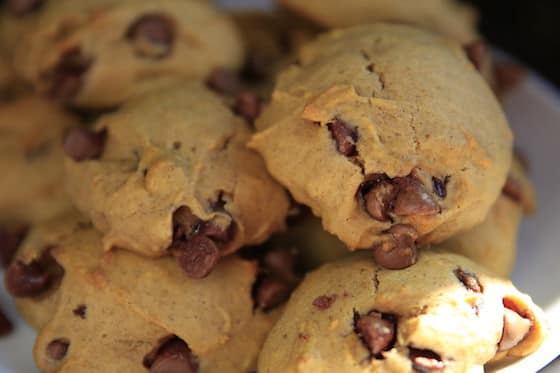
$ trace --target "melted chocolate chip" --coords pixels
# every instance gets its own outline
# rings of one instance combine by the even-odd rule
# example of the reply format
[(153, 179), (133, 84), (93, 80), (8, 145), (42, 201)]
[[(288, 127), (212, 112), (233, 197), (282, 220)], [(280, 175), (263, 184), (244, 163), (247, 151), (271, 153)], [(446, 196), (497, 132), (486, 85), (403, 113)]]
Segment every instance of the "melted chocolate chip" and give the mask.
[(516, 179), (510, 175), (507, 179), (505, 185), (503, 186), (502, 193), (513, 201), (517, 203), (521, 203), (523, 196), (523, 187), (521, 183)]
[(449, 176), (445, 176), (445, 177), (441, 179), (436, 177), (432, 177), (432, 182), (433, 190), (440, 198), (445, 199), (447, 195), (447, 185), (449, 181), (450, 177)]
[(411, 176), (396, 179), (396, 183), (398, 187), (398, 193), (394, 203), (393, 212), (399, 216), (418, 216), (433, 215), (440, 212), (440, 207), (426, 187), (418, 180)]
[(13, 328), (13, 325), (9, 319), (5, 315), (1, 309), (0, 310), (0, 337), (3, 337), (8, 335), (12, 332)]
[(63, 145), (64, 150), (67, 156), (77, 162), (81, 162), (87, 160), (92, 160), (99, 159), (103, 152), (105, 145), (107, 134), (106, 128), (96, 132), (96, 131), (86, 128), (73, 128), (66, 134)]
[(464, 47), (467, 56), (472, 63), (476, 69), (480, 71), (484, 65), (485, 62), (488, 58), (488, 52), (485, 43), (479, 40), (469, 44)]
[(371, 188), (364, 197), (365, 208), (368, 214), (376, 220), (383, 222), (390, 220), (389, 212), (393, 208), (392, 204), (396, 197), (397, 192), (397, 188), (387, 180), (380, 180), (376, 185)]
[(409, 347), (409, 357), (411, 361), (413, 369), (418, 372), (425, 373), (429, 373), (443, 370), (445, 368), (445, 364), (442, 360), (440, 356), (436, 353), (430, 350), (422, 349), (418, 349)]
[(47, 356), (51, 359), (56, 361), (61, 360), (66, 356), (70, 343), (67, 339), (61, 338), (63, 339), (56, 339), (52, 341), (47, 345), (46, 352)]
[(5, 286), (9, 293), (16, 297), (36, 297), (46, 292), (56, 285), (64, 275), (64, 270), (47, 251), (38, 259), (34, 260), (28, 264), (18, 261), (11, 264), (5, 274)]
[(93, 59), (84, 56), (80, 48), (78, 47), (74, 47), (64, 52), (61, 56), (58, 63), (52, 73), (52, 82), (49, 92), (49, 96), (57, 100), (64, 101), (71, 99), (78, 94), (82, 87), (85, 75), (93, 63)]
[(388, 269), (402, 269), (408, 267), (416, 262), (417, 251), (415, 242), (418, 237), (417, 231), (411, 225), (403, 224), (398, 224), (393, 226), (388, 230), (386, 240), (376, 245), (372, 249), (373, 255), (375, 260), (379, 265)]
[(216, 69), (209, 75), (206, 81), (206, 85), (211, 89), (218, 93), (228, 95), (236, 95), (241, 89), (242, 85), (240, 81), (239, 76), (234, 72), (228, 70), (220, 69)]
[(454, 272), (455, 275), (467, 289), (473, 292), (478, 293), (483, 293), (483, 286), (479, 281), (476, 275), (472, 273), (464, 271), (460, 268), (457, 268)]
[(251, 92), (245, 91), (238, 94), (236, 98), (234, 106), (234, 110), (235, 114), (239, 115), (245, 119), (249, 124), (254, 124), (255, 120), (258, 118), (261, 113), (263, 101), (260, 97)]
[(396, 319), (394, 315), (384, 314), (373, 311), (365, 315), (354, 314), (354, 325), (355, 331), (359, 336), (364, 344), (375, 358), (380, 359), (382, 358), (382, 352), (391, 349), (395, 343), (396, 333)]
[(264, 311), (267, 311), (281, 304), (288, 299), (294, 287), (285, 281), (275, 276), (270, 275), (260, 278), (255, 285), (253, 292), (253, 296), (256, 306)]
[(327, 123), (327, 127), (331, 133), (332, 138), (335, 140), (336, 146), (337, 151), (341, 154), (347, 157), (351, 157), (357, 155), (356, 146), (358, 135), (356, 129), (350, 128), (348, 124), (336, 118), (333, 122)]
[(82, 319), (86, 319), (87, 306), (82, 304), (78, 306), (72, 311), (74, 315)]
[(131, 24), (126, 34), (127, 39), (133, 43), (137, 55), (144, 57), (157, 58), (163, 58), (167, 56), (171, 53), (175, 37), (175, 28), (171, 18), (163, 14), (155, 13), (150, 14), (144, 14)]
[(331, 307), (331, 305), (335, 303), (337, 297), (336, 293), (331, 295), (322, 295), (314, 299), (312, 303), (313, 305), (314, 306), (320, 310), (325, 310)]
[(44, 4), (45, 0), (8, 0), (6, 3), (9, 11), (15, 16), (19, 17), (24, 16), (33, 12), (39, 9)]
[(146, 355), (143, 363), (146, 368), (150, 369), (150, 373), (194, 373), (198, 371), (198, 362), (187, 344), (182, 340), (176, 336), (172, 336), (162, 339), (163, 343), (153, 351)]
[(8, 267), (18, 247), (25, 235), (25, 229), (18, 229), (12, 230), (4, 228), (0, 228), (0, 265), (4, 268)]
[(191, 277), (200, 279), (208, 276), (216, 265), (220, 257), (220, 252), (214, 241), (207, 237), (202, 235), (197, 235), (185, 242), (178, 241), (173, 243), (172, 251), (182, 269)]

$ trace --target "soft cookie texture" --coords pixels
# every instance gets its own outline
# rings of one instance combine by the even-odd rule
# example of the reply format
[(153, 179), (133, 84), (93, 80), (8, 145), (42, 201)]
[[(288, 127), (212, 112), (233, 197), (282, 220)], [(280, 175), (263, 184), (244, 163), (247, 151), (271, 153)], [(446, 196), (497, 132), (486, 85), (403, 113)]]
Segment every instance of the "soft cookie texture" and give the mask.
[[(259, 156), (244, 146), (251, 134), (247, 124), (240, 118), (235, 116), (219, 97), (198, 84), (192, 83), (166, 89), (129, 103), (119, 111), (101, 118), (95, 126), (96, 134), (92, 133), (83, 136), (95, 139), (85, 144), (81, 143), (82, 134), (67, 137), (67, 151), (72, 158), (66, 160), (68, 189), (78, 209), (91, 218), (96, 228), (104, 233), (103, 245), (106, 250), (116, 247), (131, 250), (146, 256), (156, 257), (179, 251), (208, 252), (219, 248), (219, 257), (231, 253), (243, 246), (260, 244), (274, 232), (283, 228), (289, 204), (286, 193), (268, 174)], [(103, 149), (86, 155), (83, 150), (94, 145)], [(186, 266), (187, 258), (179, 259)]]
[(63, 180), (64, 168), (62, 144), (65, 131), (77, 124), (78, 120), (72, 115), (40, 97), (29, 95), (17, 99), (0, 102), (0, 167), (6, 175), (0, 184), (0, 221), (1, 225), (29, 224), (49, 219), (69, 209), (70, 201), (66, 195)]
[(336, 28), (352, 26), (365, 23), (384, 22), (391, 22), (409, 24), (425, 28), (453, 38), (463, 43), (469, 43), (477, 38), (476, 25), (478, 17), (476, 11), (471, 7), (456, 0), (423, 0), (419, 1), (399, 0), (357, 0), (347, 1), (325, 0), (282, 0), (282, 4), (299, 15), (310, 19), (325, 27)]
[(209, 3), (195, 0), (83, 0), (56, 0), (48, 3), (40, 13), (32, 30), (18, 44), (15, 57), (16, 65), (21, 74), (40, 91), (62, 101), (71, 103), (78, 106), (95, 108), (116, 106), (134, 95), (138, 95), (168, 82), (184, 78), (204, 78), (209, 72), (218, 67), (237, 68), (243, 61), (243, 48), (241, 38), (232, 22)]
[(392, 267), (402, 267), (414, 262), (414, 241), (424, 244), (438, 242), (482, 222), (505, 182), (511, 161), (512, 135), (499, 104), (489, 88), (466, 57), (460, 46), (433, 34), (405, 26), (377, 24), (330, 32), (302, 48), (299, 54), (299, 62), (280, 73), (271, 102), (257, 122), (258, 131), (249, 145), (263, 156), (271, 174), (287, 187), (296, 200), (311, 207), (314, 214), (321, 217), (326, 230), (337, 235), (350, 249), (377, 248), (377, 259)]
[(58, 222), (60, 230), (72, 233), (59, 236), (55, 245), (49, 250), (52, 260), (64, 271), (48, 305), (28, 302), (26, 308), (41, 307), (34, 311), (26, 310), (28, 314), (47, 311), (37, 325), (40, 330), (33, 350), (36, 364), (43, 372), (166, 372), (174, 366), (182, 372), (247, 372), (255, 368), (258, 353), (266, 335), (277, 315), (276, 311), (265, 313), (254, 309), (251, 291), (258, 269), (257, 263), (233, 257), (223, 260), (208, 278), (201, 280), (187, 279), (171, 258), (149, 259), (121, 250), (104, 253), (99, 233), (78, 221)]
[(515, 159), (501, 194), (490, 210), (484, 222), (465, 232), (460, 233), (441, 244), (452, 251), (465, 256), (491, 270), (502, 277), (509, 277), (514, 266), (516, 257), (518, 229), (524, 215), (533, 213), (536, 208), (536, 198), (534, 187), (527, 174), (518, 160)]
[(390, 271), (377, 266), (367, 255), (355, 254), (350, 258), (329, 264), (310, 274), (293, 294), (280, 319), (269, 334), (259, 358), (259, 373), (289, 372), (405, 372), (420, 371), (465, 372), (506, 356), (523, 356), (529, 354), (539, 346), (547, 331), (542, 310), (508, 281), (497, 278), (466, 258), (457, 255), (426, 250), (422, 252), (416, 265), (400, 271)]

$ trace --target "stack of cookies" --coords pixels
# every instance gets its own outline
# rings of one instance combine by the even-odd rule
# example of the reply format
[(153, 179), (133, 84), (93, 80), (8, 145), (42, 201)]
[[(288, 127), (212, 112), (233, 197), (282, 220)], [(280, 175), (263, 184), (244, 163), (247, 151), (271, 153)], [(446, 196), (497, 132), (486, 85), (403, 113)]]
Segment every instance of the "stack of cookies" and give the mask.
[[(512, 153), (513, 138), (497, 97), (514, 79), (502, 80), (476, 31), (476, 12), (451, 0), (346, 2), (286, 0), (277, 13), (228, 13), (203, 0), (8, 0), (3, 7), (0, 22), (0, 129), (0, 162), (7, 177), (0, 186), (0, 257), (5, 268), (4, 281), (22, 316), (38, 333), (33, 350), (34, 361), (42, 372), (472, 372), (535, 352), (547, 334), (543, 311), (507, 279), (515, 262), (517, 230), (522, 218), (537, 207), (525, 164)], [(9, 332), (9, 321), (0, 314), (0, 334)]]

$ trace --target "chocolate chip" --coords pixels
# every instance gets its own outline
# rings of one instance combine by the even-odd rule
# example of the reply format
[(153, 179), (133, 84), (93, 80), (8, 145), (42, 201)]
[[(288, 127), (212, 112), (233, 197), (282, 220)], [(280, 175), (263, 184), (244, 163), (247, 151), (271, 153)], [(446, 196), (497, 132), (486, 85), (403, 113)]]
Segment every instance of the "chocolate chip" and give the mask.
[(25, 235), (26, 229), (21, 228), (19, 229), (14, 229), (0, 228), (0, 265), (4, 268), (8, 267), (18, 247)]
[(404, 224), (398, 224), (393, 226), (388, 230), (386, 240), (373, 246), (372, 250), (375, 261), (381, 266), (388, 269), (402, 269), (408, 267), (416, 262), (417, 251), (415, 242), (418, 237), (416, 229), (410, 225)]
[(5, 286), (9, 293), (16, 297), (32, 297), (39, 296), (53, 287), (58, 283), (64, 274), (64, 270), (47, 251), (38, 259), (32, 261), (28, 264), (18, 261), (12, 263), (5, 273)]
[(238, 94), (235, 101), (234, 108), (234, 113), (242, 117), (250, 124), (254, 124), (255, 120), (258, 118), (261, 113), (263, 101), (260, 97), (251, 92), (245, 91)]
[(47, 346), (46, 350), (47, 356), (51, 359), (56, 361), (61, 360), (66, 356), (70, 343), (67, 339), (64, 338), (60, 339), (56, 339), (50, 342)]
[(143, 362), (145, 367), (150, 369), (150, 373), (194, 373), (198, 371), (198, 362), (187, 344), (182, 340), (176, 336), (172, 336), (162, 339), (165, 341), (158, 348), (146, 355)]
[(415, 371), (423, 373), (430, 373), (436, 371), (440, 371), (445, 368), (445, 364), (442, 360), (440, 356), (436, 353), (430, 350), (422, 349), (418, 349), (409, 347), (409, 357), (412, 363), (412, 366)]
[(13, 328), (13, 325), (1, 309), (0, 310), (0, 337), (3, 337), (8, 335), (12, 332)]
[(411, 176), (395, 179), (398, 189), (398, 193), (394, 203), (393, 212), (399, 216), (418, 216), (433, 215), (440, 212), (440, 208), (433, 196), (419, 180)]
[(200, 279), (208, 276), (216, 265), (220, 256), (219, 250), (214, 241), (207, 237), (202, 235), (197, 235), (185, 242), (173, 242), (172, 251), (182, 269), (191, 277)]
[(84, 56), (80, 48), (76, 47), (66, 50), (61, 56), (58, 63), (52, 72), (52, 82), (49, 92), (49, 96), (56, 100), (65, 101), (73, 98), (81, 90), (84, 80), (85, 75), (93, 63), (93, 59)]
[(483, 293), (483, 286), (479, 281), (476, 275), (472, 273), (464, 271), (460, 268), (454, 269), (454, 274), (465, 287), (469, 290), (476, 293)]
[(87, 306), (82, 304), (78, 306), (72, 311), (74, 315), (81, 318), (82, 319), (86, 319)]
[(396, 187), (387, 180), (382, 180), (370, 189), (364, 197), (365, 208), (369, 215), (376, 220), (383, 222), (391, 220), (388, 212), (392, 210), (392, 204), (396, 197), (397, 191)]
[(190, 209), (186, 206), (182, 206), (175, 210), (172, 217), (173, 225), (173, 234), (174, 240), (186, 240), (193, 236), (198, 234), (202, 225), (202, 221), (192, 213)]
[(396, 319), (394, 315), (384, 314), (373, 311), (365, 315), (360, 316), (357, 312), (354, 316), (354, 325), (355, 331), (359, 336), (366, 347), (375, 358), (379, 359), (383, 358), (381, 352), (389, 350), (394, 346), (396, 335)]
[(432, 182), (433, 190), (440, 198), (445, 199), (447, 195), (447, 190), (446, 188), (450, 178), (449, 176), (446, 176), (443, 178), (432, 177)]
[(289, 283), (295, 283), (300, 280), (295, 272), (297, 251), (293, 249), (274, 248), (265, 252), (260, 261), (265, 272), (271, 273)]
[(335, 140), (336, 146), (337, 151), (344, 156), (349, 157), (357, 155), (356, 147), (356, 143), (358, 138), (357, 130), (350, 128), (348, 124), (336, 118), (333, 122), (327, 123), (327, 127), (331, 133), (332, 138)]
[(20, 17), (26, 15), (35, 11), (39, 9), (43, 4), (46, 0), (8, 0), (6, 5), (11, 13), (15, 16)]
[(476, 69), (480, 71), (484, 65), (485, 61), (489, 58), (487, 48), (484, 42), (479, 40), (469, 44), (464, 47), (467, 56), (472, 63)]
[(267, 311), (281, 304), (288, 299), (293, 289), (293, 287), (285, 281), (275, 276), (264, 276), (256, 282), (253, 292), (253, 296), (256, 306), (264, 311)]
[(337, 294), (333, 294), (331, 295), (322, 295), (318, 297), (313, 300), (312, 304), (320, 310), (325, 310), (329, 308), (335, 302), (337, 298)]
[(501, 338), (498, 344), (498, 351), (505, 351), (513, 348), (525, 339), (532, 326), (532, 321), (519, 312), (517, 305), (512, 301), (506, 298), (503, 299), (504, 309), (504, 324)]
[(238, 75), (234, 72), (228, 70), (222, 69), (214, 69), (208, 77), (206, 81), (207, 87), (221, 94), (230, 95), (236, 95), (241, 89), (242, 84), (241, 83)]
[(69, 130), (65, 137), (63, 145), (64, 150), (67, 156), (78, 162), (97, 159), (102, 155), (105, 145), (107, 134), (106, 128), (96, 132), (96, 131), (86, 128), (75, 128), (70, 130)]
[(521, 183), (516, 179), (510, 175), (509, 175), (507, 179), (505, 184), (502, 189), (502, 193), (507, 197), (514, 201), (514, 202), (521, 203), (523, 196), (523, 187)]
[(222, 243), (226, 243), (232, 239), (235, 233), (235, 225), (236, 224), (232, 223), (226, 228), (221, 227), (210, 221), (209, 222), (205, 222), (201, 224), (200, 231), (199, 233), (208, 237), (217, 242)]
[(136, 52), (140, 57), (161, 58), (168, 56), (171, 52), (175, 37), (175, 29), (172, 19), (166, 15), (157, 13), (145, 14), (141, 16), (131, 24), (126, 34), (126, 38), (133, 43)]

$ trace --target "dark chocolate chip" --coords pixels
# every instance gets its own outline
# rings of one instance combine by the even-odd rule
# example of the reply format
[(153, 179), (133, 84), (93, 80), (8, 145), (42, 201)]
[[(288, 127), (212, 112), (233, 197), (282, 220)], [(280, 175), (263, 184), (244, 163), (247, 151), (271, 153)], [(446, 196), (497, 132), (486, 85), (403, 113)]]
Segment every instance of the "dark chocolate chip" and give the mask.
[(331, 307), (335, 302), (337, 298), (337, 294), (334, 294), (330, 295), (323, 295), (319, 296), (313, 300), (312, 304), (317, 308), (320, 310), (325, 310)]
[(479, 281), (476, 275), (472, 273), (464, 271), (460, 268), (454, 269), (454, 274), (465, 287), (469, 290), (476, 293), (483, 293), (483, 286)]
[(447, 195), (447, 185), (450, 179), (450, 176), (446, 176), (443, 178), (432, 177), (432, 182), (433, 190), (440, 198), (445, 199)]
[(198, 371), (198, 362), (187, 344), (182, 340), (175, 336), (164, 338), (163, 344), (153, 351), (148, 354), (144, 359), (144, 366), (150, 370), (150, 373), (194, 373)]
[(515, 202), (520, 203), (523, 199), (523, 187), (521, 183), (516, 179), (510, 175), (509, 175), (504, 186), (503, 187), (502, 192), (505, 196), (509, 198)]
[(396, 197), (397, 193), (397, 188), (388, 181), (382, 180), (370, 189), (364, 197), (365, 209), (373, 219), (383, 222), (391, 220), (389, 214), (392, 208), (392, 204)]
[(0, 337), (3, 337), (8, 335), (12, 332), (13, 328), (13, 324), (12, 323), (7, 317), (1, 309), (0, 310)]
[(25, 235), (26, 229), (14, 229), (0, 228), (0, 265), (4, 268), (8, 267), (18, 247)]
[(413, 369), (418, 372), (425, 373), (429, 373), (442, 370), (445, 368), (445, 364), (442, 360), (440, 356), (436, 353), (430, 350), (424, 349), (418, 349), (409, 347), (409, 357), (411, 361)]
[(344, 156), (349, 157), (357, 155), (356, 144), (358, 136), (356, 129), (352, 129), (348, 124), (336, 118), (333, 122), (327, 123), (327, 127), (331, 133), (332, 138), (335, 140), (336, 146), (337, 151)]
[(107, 134), (106, 128), (96, 132), (96, 131), (87, 128), (73, 128), (66, 134), (63, 145), (64, 150), (67, 156), (78, 162), (97, 159), (102, 155), (105, 145)]
[(374, 259), (382, 267), (390, 269), (402, 269), (408, 267), (416, 262), (417, 252), (415, 241), (418, 237), (416, 229), (410, 225), (404, 224), (398, 224), (391, 227), (387, 232), (386, 240), (376, 245), (372, 248)]
[(235, 72), (223, 69), (216, 69), (209, 75), (206, 81), (206, 85), (211, 89), (221, 94), (230, 95), (236, 95), (241, 89), (242, 85), (240, 81), (239, 76)]
[(480, 71), (489, 57), (487, 48), (484, 42), (479, 40), (469, 44), (464, 47), (467, 56), (472, 63), (476, 69)]
[(10, 12), (14, 15), (18, 17), (24, 16), (37, 10), (42, 6), (45, 0), (8, 0), (6, 4)]
[(79, 47), (75, 47), (67, 50), (61, 56), (58, 63), (52, 73), (52, 82), (49, 92), (49, 96), (56, 100), (65, 101), (73, 98), (81, 89), (83, 85), (85, 76), (94, 61), (84, 55)]
[(253, 291), (255, 304), (258, 308), (267, 311), (279, 305), (288, 299), (294, 287), (285, 281), (275, 276), (265, 276), (260, 279), (258, 279)]
[(245, 91), (238, 94), (236, 98), (234, 106), (234, 110), (235, 114), (239, 115), (245, 119), (249, 124), (254, 124), (255, 120), (258, 118), (261, 113), (263, 101), (260, 97), (251, 92)]
[(12, 263), (5, 273), (5, 286), (9, 293), (16, 297), (33, 297), (38, 296), (49, 290), (56, 285), (64, 275), (64, 270), (47, 251), (38, 259), (32, 261), (28, 264), (18, 261)]
[(416, 216), (433, 215), (438, 213), (441, 211), (440, 207), (433, 196), (421, 182), (412, 176), (406, 176), (408, 177), (394, 179), (398, 187), (398, 193), (394, 203), (393, 212), (399, 216)]
[(51, 359), (56, 361), (61, 360), (66, 356), (70, 343), (67, 339), (63, 338), (59, 339), (56, 339), (50, 342), (47, 346), (46, 350), (47, 356)]
[(192, 213), (190, 209), (186, 206), (182, 206), (175, 210), (172, 217), (173, 225), (173, 234), (174, 240), (186, 240), (193, 236), (198, 234), (202, 225), (202, 221)]
[(202, 235), (191, 237), (187, 242), (173, 242), (172, 251), (182, 269), (191, 277), (200, 279), (209, 275), (218, 262), (220, 255), (219, 250), (214, 241), (207, 237)]
[(132, 42), (138, 55), (143, 57), (158, 58), (162, 58), (167, 56), (171, 53), (175, 37), (175, 28), (171, 18), (163, 14), (155, 13), (150, 14), (145, 14), (141, 16), (131, 24), (126, 34), (127, 39)]
[(355, 331), (360, 337), (365, 345), (373, 356), (377, 358), (382, 358), (381, 353), (392, 348), (395, 342), (396, 332), (396, 319), (393, 315), (383, 314), (373, 311), (365, 315), (361, 316), (357, 314), (354, 315), (354, 323)]
[(82, 319), (86, 319), (87, 307), (86, 305), (82, 304), (80, 305), (79, 305), (72, 311), (74, 315), (81, 318)]

